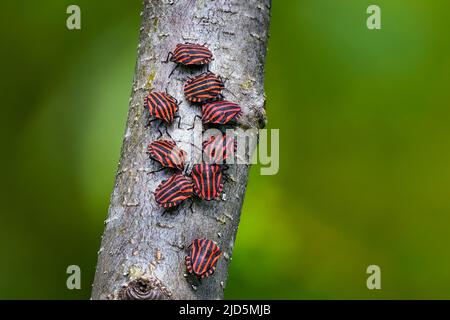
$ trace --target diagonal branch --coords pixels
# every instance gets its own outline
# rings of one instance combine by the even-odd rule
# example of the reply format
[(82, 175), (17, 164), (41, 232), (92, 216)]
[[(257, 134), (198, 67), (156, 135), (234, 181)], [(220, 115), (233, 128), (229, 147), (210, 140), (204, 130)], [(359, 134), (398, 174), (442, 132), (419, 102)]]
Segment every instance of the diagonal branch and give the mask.
[[(203, 0), (155, 1), (145, 0), (143, 11), (137, 61), (126, 129), (117, 176), (111, 198), (109, 212), (102, 241), (92, 294), (93, 299), (114, 299), (132, 297), (144, 299), (168, 298), (175, 299), (222, 299), (237, 230), (248, 177), (249, 166), (237, 164), (230, 166), (231, 181), (225, 182), (224, 199), (210, 202), (195, 200), (193, 214), (186, 203), (173, 213), (162, 215), (162, 209), (156, 205), (153, 192), (161, 181), (166, 179), (172, 174), (165, 170), (154, 174), (148, 173), (158, 168), (145, 153), (148, 143), (157, 139), (159, 134), (155, 125), (145, 127), (150, 117), (143, 107), (144, 97), (152, 90), (162, 91), (166, 90), (182, 102), (178, 112), (182, 119), (183, 128), (193, 123), (195, 115), (200, 114), (200, 109), (187, 103), (183, 95), (183, 82), (187, 77), (201, 72), (182, 67), (178, 68), (169, 79), (168, 76), (175, 65), (160, 63), (178, 42), (206, 43), (215, 56), (209, 69), (227, 79), (225, 95), (242, 106), (244, 115), (240, 120), (240, 127), (261, 128), (265, 123), (263, 80), (270, 10), (270, 0), (233, 1), (229, 0)], [(198, 285), (185, 278), (184, 258), (187, 253), (187, 247), (196, 237), (205, 237), (216, 241), (224, 253), (218, 264), (215, 274)], [(177, 141), (192, 141), (192, 132), (172, 124), (169, 128), (170, 135)]]

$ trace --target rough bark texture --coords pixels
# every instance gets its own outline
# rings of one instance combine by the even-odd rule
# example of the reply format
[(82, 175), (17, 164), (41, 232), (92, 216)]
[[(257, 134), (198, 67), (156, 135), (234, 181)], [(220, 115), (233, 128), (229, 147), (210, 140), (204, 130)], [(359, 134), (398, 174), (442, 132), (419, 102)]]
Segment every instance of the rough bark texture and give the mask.
[[(160, 63), (179, 42), (206, 43), (215, 56), (210, 66), (211, 71), (226, 78), (224, 95), (242, 106), (244, 114), (240, 121), (240, 126), (260, 128), (265, 124), (263, 79), (271, 0), (197, 0), (161, 1), (145, 0), (144, 5), (136, 68), (126, 130), (117, 174), (99, 255), (92, 295), (92, 299), (118, 299), (133, 296), (154, 298), (181, 299), (222, 299), (246, 188), (249, 167), (245, 165), (232, 165), (228, 170), (234, 181), (226, 181), (224, 189), (225, 199), (210, 202), (196, 200), (191, 214), (186, 203), (173, 213), (162, 215), (163, 210), (155, 203), (153, 192), (159, 183), (172, 175), (168, 170), (153, 174), (147, 173), (159, 167), (146, 155), (146, 145), (158, 137), (155, 122), (150, 128), (145, 127), (149, 119), (148, 111), (143, 108), (144, 97), (152, 90), (162, 91), (166, 89), (182, 103), (178, 113), (182, 118), (182, 125), (186, 127), (193, 123), (195, 114), (200, 114), (200, 107), (191, 106), (184, 98), (182, 88), (187, 77), (205, 71), (179, 67), (169, 79), (168, 76), (174, 65)], [(215, 274), (199, 283), (185, 276), (184, 258), (188, 252), (188, 246), (194, 238), (201, 237), (214, 239), (224, 251)], [(168, 130), (176, 141), (192, 142), (192, 131), (178, 129), (174, 124)], [(186, 150), (191, 145), (182, 143), (181, 147)], [(141, 286), (133, 287), (137, 282)]]

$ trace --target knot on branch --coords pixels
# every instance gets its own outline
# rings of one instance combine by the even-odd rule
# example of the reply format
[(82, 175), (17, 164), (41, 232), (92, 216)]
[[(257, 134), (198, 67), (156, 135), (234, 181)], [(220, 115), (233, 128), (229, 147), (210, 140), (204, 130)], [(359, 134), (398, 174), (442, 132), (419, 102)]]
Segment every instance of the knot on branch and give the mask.
[(167, 289), (162, 286), (160, 282), (155, 279), (150, 279), (140, 278), (130, 282), (121, 289), (118, 296), (118, 300), (166, 300), (170, 299), (170, 294)]
[(252, 110), (243, 116), (239, 121), (239, 123), (240, 127), (246, 129), (251, 128), (255, 128), (262, 129), (266, 127), (267, 119), (266, 120), (265, 104), (265, 100), (264, 98), (263, 106), (260, 108), (252, 108)]

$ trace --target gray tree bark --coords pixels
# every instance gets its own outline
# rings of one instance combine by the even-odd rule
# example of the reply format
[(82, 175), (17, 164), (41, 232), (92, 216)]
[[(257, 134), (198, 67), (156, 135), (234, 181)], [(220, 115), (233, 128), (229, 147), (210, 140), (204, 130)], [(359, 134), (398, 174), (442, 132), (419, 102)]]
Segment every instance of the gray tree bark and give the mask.
[[(174, 64), (160, 63), (177, 43), (189, 42), (205, 44), (213, 51), (214, 59), (210, 66), (211, 71), (226, 78), (224, 95), (241, 105), (244, 114), (237, 126), (259, 128), (265, 125), (264, 70), (271, 0), (168, 0), (162, 1), (144, 0), (137, 61), (128, 117), (119, 166), (110, 202), (110, 206), (100, 250), (92, 294), (92, 299), (222, 299), (246, 188), (249, 165), (232, 165), (229, 170), (232, 180), (225, 183), (224, 192), (226, 197), (216, 201), (195, 201), (193, 214), (188, 208), (190, 203), (181, 205), (175, 213), (162, 215), (162, 209), (158, 207), (154, 199), (153, 192), (161, 181), (172, 175), (167, 170), (152, 175), (148, 172), (158, 167), (146, 154), (146, 145), (159, 137), (155, 125), (146, 128), (149, 118), (148, 111), (143, 108), (143, 100), (150, 90), (161, 91), (167, 90), (182, 103), (178, 112), (185, 127), (193, 123), (194, 116), (201, 113), (199, 107), (191, 106), (184, 98), (182, 87), (185, 79), (201, 71), (180, 67), (168, 78)], [(202, 280), (200, 284), (186, 276), (184, 258), (188, 252), (188, 246), (194, 238), (204, 238), (215, 240), (224, 252), (214, 276)], [(192, 141), (192, 131), (180, 129), (174, 124), (168, 128), (175, 141)], [(181, 144), (183, 149), (189, 148), (189, 144)]]

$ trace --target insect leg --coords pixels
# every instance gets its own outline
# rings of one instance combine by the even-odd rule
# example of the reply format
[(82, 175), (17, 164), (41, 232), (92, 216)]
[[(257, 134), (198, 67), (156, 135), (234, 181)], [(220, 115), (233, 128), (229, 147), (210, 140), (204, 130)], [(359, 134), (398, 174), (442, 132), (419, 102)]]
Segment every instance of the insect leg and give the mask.
[[(158, 129), (159, 135), (157, 139), (159, 139), (163, 136), (163, 132), (161, 131), (161, 127), (163, 124), (163, 122), (161, 122), (158, 127)], [(167, 126), (166, 129), (167, 131)]]
[(173, 56), (173, 52), (169, 52), (165, 61), (160, 61), (163, 63), (168, 63), (170, 58)]
[(192, 127), (188, 128), (188, 130), (190, 130), (194, 129), (196, 120), (198, 119), (202, 119), (202, 117), (198, 115), (195, 115)]
[(226, 165), (222, 165), (221, 168), (223, 176), (226, 181), (227, 182), (232, 180), (230, 174), (225, 171), (229, 170), (229, 166), (225, 164)]
[(167, 168), (163, 167), (162, 168), (152, 171), (148, 172), (148, 174), (153, 174), (164, 170), (165, 169)]
[(182, 172), (185, 176), (186, 174), (186, 173), (188, 169), (189, 165), (187, 164), (186, 164)]
[(191, 203), (189, 207), (189, 208), (192, 214), (194, 213), (193, 208), (194, 201), (191, 197), (190, 201), (191, 199)]
[(212, 102), (217, 101), (221, 101), (225, 99), (224, 95), (222, 94), (220, 94), (215, 97), (208, 100), (208, 101)]
[(227, 183), (228, 182), (231, 181), (231, 178), (229, 174), (227, 173), (223, 173), (223, 177)]
[(179, 67), (179, 63), (176, 64), (176, 65), (172, 70), (169, 75), (169, 79), (170, 78), (175, 70)]
[(153, 119), (148, 121), (148, 122), (145, 127), (147, 128), (151, 126), (151, 122), (152, 123), (158, 120), (159, 119), (155, 118)]
[(208, 277), (214, 274), (215, 270), (214, 266), (213, 268), (211, 268), (205, 273), (205, 277)]
[(177, 124), (178, 128), (178, 129), (182, 129), (181, 126), (181, 117), (180, 116), (176, 116), (175, 115), (174, 120), (177, 119), (178, 119), (178, 126)]
[(165, 132), (168, 137), (172, 140), (173, 140), (172, 136), (170, 135), (168, 131), (168, 127), (166, 125), (165, 127)]
[(192, 269), (192, 262), (190, 256), (186, 256), (185, 258), (185, 262), (186, 268), (189, 274), (191, 274), (193, 270)]

